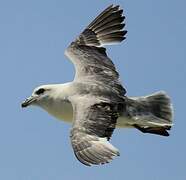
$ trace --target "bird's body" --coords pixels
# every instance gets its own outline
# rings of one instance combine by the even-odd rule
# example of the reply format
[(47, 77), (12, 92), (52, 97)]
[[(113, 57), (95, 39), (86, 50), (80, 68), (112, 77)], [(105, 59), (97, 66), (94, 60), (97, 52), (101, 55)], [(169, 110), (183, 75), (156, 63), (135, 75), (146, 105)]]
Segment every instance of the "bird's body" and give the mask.
[[(68, 98), (77, 93), (76, 92), (77, 88), (75, 86), (73, 89), (73, 82), (69, 82), (69, 83), (62, 84), (58, 84), (50, 85), (48, 86), (58, 89), (54, 95), (55, 96), (51, 96), (50, 101), (47, 100), (47, 102), (40, 104), (39, 105), (51, 115), (60, 120), (68, 123), (71, 124), (73, 120), (73, 108), (71, 103)], [(123, 114), (122, 111), (119, 117), (118, 116), (116, 127), (118, 128), (122, 128), (133, 127), (132, 124), (134, 124), (134, 120), (127, 118), (123, 109)], [(47, 87), (48, 85), (44, 86), (41, 87)]]
[(115, 127), (125, 128), (123, 127), (132, 127), (137, 129), (144, 133), (150, 133), (165, 136), (169, 135), (168, 131), (172, 125), (172, 108), (169, 97), (163, 92), (158, 92), (147, 96), (137, 97), (127, 97), (125, 88), (122, 85), (119, 79), (119, 75), (111, 59), (107, 56), (106, 49), (101, 46), (122, 42), (124, 40), (127, 31), (123, 30), (125, 24), (122, 23), (125, 18), (122, 14), (124, 12), (119, 7), (111, 5), (107, 8), (93, 21), (86, 28), (69, 46), (65, 51), (65, 55), (71, 60), (75, 67), (76, 71), (74, 81), (64, 84), (43, 85), (35, 89), (31, 97), (21, 104), (23, 108), (29, 105), (35, 105), (41, 107), (54, 117), (67, 122), (72, 123), (72, 129), (70, 134), (72, 146), (75, 154), (79, 161), (86, 165), (109, 163), (114, 157), (119, 155), (119, 151), (109, 142)]
[[(82, 87), (82, 84), (74, 83), (75, 82), (71, 82), (62, 84), (45, 85), (41, 86), (36, 89), (45, 88), (53, 88), (55, 92), (50, 95), (50, 98), (45, 101), (45, 99), (42, 100), (44, 101), (37, 104), (36, 105), (40, 107), (41, 107), (51, 115), (55, 117), (57, 119), (63, 121), (67, 123), (72, 124), (73, 120), (73, 108), (69, 98), (70, 97), (74, 95), (78, 94), (78, 90), (81, 85)], [(133, 116), (129, 116), (126, 111), (126, 108), (124, 108), (119, 112), (119, 116), (117, 120), (116, 127), (117, 128), (134, 128), (134, 124), (138, 124), (142, 123), (144, 127), (145, 126), (148, 126), (154, 124), (155, 127), (159, 127), (161, 125), (150, 121), (143, 122), (138, 120), (139, 119), (131, 118)], [(171, 125), (170, 123), (164, 122), (162, 120), (162, 127)], [(166, 94), (163, 92), (159, 92), (158, 95), (161, 94)], [(139, 97), (144, 99), (147, 97)], [(130, 98), (124, 97), (128, 100)], [(83, 88), (81, 88), (81, 91), (83, 91)], [(135, 96), (134, 99), (136, 99)]]

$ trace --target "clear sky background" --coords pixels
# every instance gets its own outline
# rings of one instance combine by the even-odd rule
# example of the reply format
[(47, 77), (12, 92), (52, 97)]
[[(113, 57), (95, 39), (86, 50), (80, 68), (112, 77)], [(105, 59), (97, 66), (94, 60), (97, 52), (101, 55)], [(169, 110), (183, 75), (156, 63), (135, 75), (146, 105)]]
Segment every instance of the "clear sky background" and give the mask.
[[(101, 1), (70, 0), (66, 1), (58, 0), (0, 0), (0, 96), (1, 100), (0, 137), (0, 179), (5, 180), (80, 180), (101, 180), (106, 179), (147, 180), (186, 180), (186, 126), (185, 109), (186, 100), (185, 96), (186, 90), (186, 1), (182, 0), (175, 1), (171, 0), (123, 0), (113, 1), (109, 0)], [(119, 45), (109, 47), (107, 52), (116, 65), (129, 96), (135, 96), (146, 95), (164, 89), (170, 96), (174, 105), (175, 114), (174, 125), (168, 138), (142, 133), (136, 130), (128, 129), (115, 130), (112, 140), (113, 144), (120, 149), (121, 156), (105, 166), (87, 167), (78, 162), (73, 154), (69, 138), (70, 125), (66, 124), (55, 119), (39, 108), (34, 107), (22, 110), (20, 104), (32, 91), (38, 85), (54, 83), (64, 83), (73, 79), (74, 73), (73, 66), (64, 55), (64, 50), (68, 45), (89, 23), (95, 16), (112, 3), (121, 5), (126, 16), (127, 39)]]

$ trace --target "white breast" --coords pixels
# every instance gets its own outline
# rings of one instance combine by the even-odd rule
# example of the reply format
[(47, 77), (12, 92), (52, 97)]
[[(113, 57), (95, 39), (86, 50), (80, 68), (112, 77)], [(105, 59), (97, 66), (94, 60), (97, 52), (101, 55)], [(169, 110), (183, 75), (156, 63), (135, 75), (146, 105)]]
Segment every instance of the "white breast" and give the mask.
[(71, 123), (73, 118), (73, 109), (71, 103), (70, 103), (67, 101), (61, 101), (59, 102), (52, 103), (49, 105), (47, 105), (43, 107), (48, 113), (60, 120)]

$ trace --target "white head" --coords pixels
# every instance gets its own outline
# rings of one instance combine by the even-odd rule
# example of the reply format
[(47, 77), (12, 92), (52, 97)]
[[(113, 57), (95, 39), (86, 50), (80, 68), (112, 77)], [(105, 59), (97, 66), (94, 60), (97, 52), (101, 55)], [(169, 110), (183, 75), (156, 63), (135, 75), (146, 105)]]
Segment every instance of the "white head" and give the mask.
[(40, 86), (34, 89), (34, 90), (31, 96), (26, 99), (21, 105), (23, 108), (32, 105), (38, 106), (42, 108), (52, 115), (59, 119), (62, 119), (67, 121), (72, 120), (72, 115), (73, 113), (71, 104), (68, 100), (68, 97), (71, 92), (70, 83), (66, 83), (66, 84), (44, 85)]
[(56, 85), (44, 85), (40, 86), (34, 89), (32, 95), (25, 100), (21, 105), (23, 108), (28, 106), (33, 105), (42, 106), (42, 104), (46, 104), (47, 103), (54, 98), (54, 95), (57, 90), (57, 89)]

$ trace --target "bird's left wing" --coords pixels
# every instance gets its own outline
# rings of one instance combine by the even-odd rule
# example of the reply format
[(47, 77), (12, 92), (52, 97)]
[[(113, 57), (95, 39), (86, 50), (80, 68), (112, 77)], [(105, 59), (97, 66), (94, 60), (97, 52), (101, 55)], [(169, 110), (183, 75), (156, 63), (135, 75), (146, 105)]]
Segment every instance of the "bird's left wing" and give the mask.
[(114, 157), (119, 155), (118, 151), (113, 145), (109, 143), (108, 139), (109, 140), (114, 130), (118, 116), (118, 112), (122, 105), (118, 103), (110, 102), (110, 100), (104, 100), (101, 98), (88, 95), (81, 96), (77, 96), (71, 97), (71, 101), (73, 106), (73, 127), (71, 131), (71, 141), (74, 152), (78, 160), (84, 164), (89, 166), (93, 164), (97, 165), (107, 163), (111, 161)]
[(99, 15), (89, 25), (70, 46), (66, 49), (65, 54), (73, 63), (75, 67), (76, 71), (75, 77), (74, 81), (83, 82), (94, 82), (98, 84), (111, 87), (114, 89), (122, 96), (126, 93), (125, 89), (122, 86), (119, 81), (119, 75), (113, 63), (106, 53), (106, 49), (100, 46), (102, 46), (120, 42), (125, 39), (125, 34), (128, 32), (122, 29), (125, 25), (123, 22), (126, 17), (122, 15), (123, 11), (119, 6), (114, 6), (112, 5), (107, 8)]

